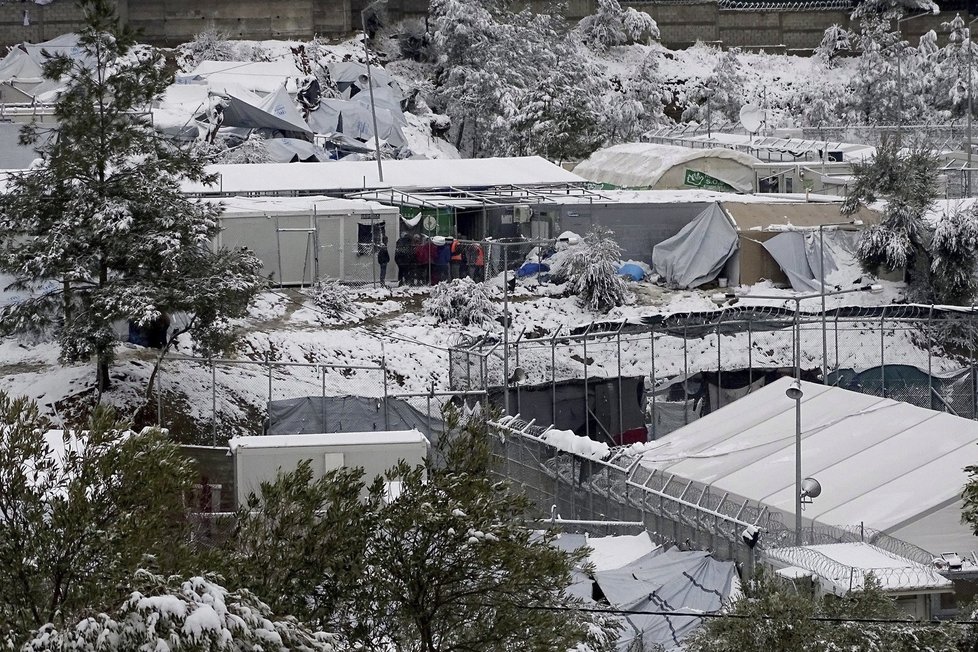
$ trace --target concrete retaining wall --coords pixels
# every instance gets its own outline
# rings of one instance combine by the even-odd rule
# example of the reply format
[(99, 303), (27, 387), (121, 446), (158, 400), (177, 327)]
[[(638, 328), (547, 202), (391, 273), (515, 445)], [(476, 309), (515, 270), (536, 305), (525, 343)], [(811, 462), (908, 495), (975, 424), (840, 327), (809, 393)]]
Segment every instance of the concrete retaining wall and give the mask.
[[(174, 0), (116, 0), (120, 16), (132, 26), (143, 31), (145, 41), (159, 45), (171, 46), (188, 40), (204, 29), (217, 29), (237, 39), (309, 39), (316, 35), (331, 36), (345, 35), (360, 27), (360, 12), (372, 0)], [(687, 47), (697, 41), (720, 42), (725, 46), (776, 51), (809, 51), (818, 45), (826, 28), (833, 24), (848, 26), (848, 11), (745, 11), (723, 10), (709, 0), (687, 4), (660, 4), (638, 1), (622, 3), (650, 14), (659, 24), (664, 46), (675, 48)], [(75, 30), (80, 21), (80, 13), (72, 0), (58, 0), (42, 7), (31, 3), (0, 3), (0, 43), (8, 45), (26, 41), (38, 42)], [(391, 20), (425, 16), (429, 0), (386, 0), (386, 13)], [(912, 43), (931, 28), (940, 33), (940, 23), (953, 19), (953, 12), (941, 15), (916, 18), (903, 24), (903, 33)], [(567, 19), (575, 21), (594, 11), (596, 0), (567, 0)], [(547, 9), (549, 0), (527, 0), (522, 4), (541, 11)]]

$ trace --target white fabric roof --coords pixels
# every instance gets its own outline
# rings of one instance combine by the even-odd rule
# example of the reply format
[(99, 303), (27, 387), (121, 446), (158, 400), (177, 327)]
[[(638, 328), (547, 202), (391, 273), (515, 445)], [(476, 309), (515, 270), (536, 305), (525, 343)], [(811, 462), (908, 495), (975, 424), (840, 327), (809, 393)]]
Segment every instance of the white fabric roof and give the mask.
[(319, 215), (376, 214), (396, 214), (399, 210), (395, 207), (383, 205), (377, 202), (352, 199), (341, 199), (322, 196), (282, 197), (249, 197), (234, 196), (215, 200), (204, 200), (214, 203), (221, 203), (225, 208), (224, 217), (261, 214), (310, 214), (314, 212)]
[(289, 93), (296, 93), (296, 80), (304, 76), (290, 59), (269, 62), (202, 61), (194, 70), (185, 75), (179, 75), (177, 83), (189, 83), (198, 78), (205, 81), (208, 86), (215, 89), (222, 89), (226, 86), (240, 86), (252, 91), (264, 93), (273, 93), (284, 82)]
[[(962, 552), (978, 548), (978, 541), (961, 521), (949, 518), (946, 513), (960, 514), (960, 495), (967, 478), (963, 468), (976, 460), (977, 422), (891, 400), (803, 381), (802, 420), (803, 476), (818, 478), (823, 492), (804, 512), (804, 519), (830, 525), (864, 524), (930, 551), (955, 550)], [(760, 503), (793, 515), (795, 490), (795, 405), (784, 393), (791, 380), (783, 378), (647, 446), (641, 464)], [(924, 522), (941, 526), (942, 531), (919, 527)]]
[(190, 193), (309, 192), (334, 192), (391, 187), (407, 188), (476, 187), (511, 184), (516, 185), (579, 183), (585, 181), (580, 177), (538, 156), (476, 159), (390, 160), (383, 162), (384, 182), (379, 181), (376, 161), (347, 161), (295, 164), (249, 164), (208, 166), (208, 172), (220, 174), (221, 180), (218, 185), (208, 186), (198, 183), (184, 183), (183, 190)]
[(275, 435), (237, 437), (229, 439), (229, 447), (232, 453), (236, 453), (238, 449), (254, 449), (300, 447), (376, 445), (427, 443), (427, 439), (417, 430), (405, 431), (374, 431), (355, 433), (342, 433)]
[(762, 162), (754, 157), (744, 153), (724, 148), (700, 149), (649, 143), (624, 143), (596, 151), (587, 159), (576, 165), (574, 172), (593, 182), (606, 183), (625, 188), (636, 188), (653, 187), (672, 167), (700, 159), (716, 158), (733, 160), (751, 168)]

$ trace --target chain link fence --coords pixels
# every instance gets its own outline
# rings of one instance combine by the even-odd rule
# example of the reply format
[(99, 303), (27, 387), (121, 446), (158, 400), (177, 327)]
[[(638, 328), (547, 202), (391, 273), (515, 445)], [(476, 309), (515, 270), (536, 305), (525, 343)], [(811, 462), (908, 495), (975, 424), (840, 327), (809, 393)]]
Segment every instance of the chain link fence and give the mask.
[(264, 361), (169, 357), (161, 364), (156, 386), (157, 416), (160, 425), (170, 430), (178, 441), (191, 444), (224, 444), (231, 436), (263, 435), (268, 425), (268, 402), (307, 397), (326, 397), (353, 396), (378, 398), (384, 410), (389, 393), (386, 361), (376, 365), (344, 365)]
[(650, 318), (643, 323), (604, 322), (533, 338), (515, 334), (507, 344), (494, 334), (464, 339), (450, 350), (450, 390), (487, 390), (501, 406), (500, 395), (509, 395), (509, 414), (518, 414), (613, 443), (622, 443), (622, 437), (634, 424), (636, 408), (644, 413), (648, 439), (659, 438), (781, 376), (799, 374), (803, 379), (902, 401), (972, 419), (978, 418), (978, 393), (975, 370), (978, 350), (978, 317), (974, 309), (911, 305), (848, 308), (819, 312), (778, 308), (737, 308)]

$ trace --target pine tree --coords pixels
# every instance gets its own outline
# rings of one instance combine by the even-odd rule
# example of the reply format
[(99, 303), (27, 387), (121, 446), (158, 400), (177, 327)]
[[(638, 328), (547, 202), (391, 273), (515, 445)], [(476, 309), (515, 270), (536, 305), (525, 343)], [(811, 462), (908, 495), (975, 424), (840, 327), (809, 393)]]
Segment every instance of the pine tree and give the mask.
[(659, 31), (656, 23), (647, 13), (638, 11), (630, 7), (624, 10), (617, 0), (597, 0), (596, 13), (583, 17), (574, 30), (584, 43), (597, 50), (606, 50), (610, 47), (636, 42), (643, 39), (659, 39)]
[(687, 94), (687, 105), (682, 117), (684, 121), (710, 122), (716, 123), (722, 120), (735, 121), (739, 120), (739, 112), (744, 103), (744, 85), (739, 56), (740, 52), (739, 48), (732, 48), (725, 51), (716, 49), (716, 62), (710, 74), (704, 79), (699, 80)]
[(19, 644), (33, 631), (51, 622), (57, 628), (89, 613), (112, 608), (125, 598), (132, 575), (150, 559), (160, 568), (170, 572), (179, 571), (187, 561), (189, 533), (183, 502), (194, 476), (189, 463), (159, 430), (128, 433), (108, 409), (98, 408), (84, 429), (52, 432), (34, 403), (0, 393), (0, 641), (8, 636)]
[(139, 570), (134, 577), (134, 591), (112, 611), (98, 611), (64, 627), (48, 623), (38, 630), (24, 646), (21, 652), (103, 652), (107, 650), (179, 650), (183, 652), (238, 652), (244, 650), (262, 650), (268, 652), (336, 652), (336, 637), (322, 632), (311, 631), (293, 618), (276, 616), (269, 607), (246, 590), (229, 591), (215, 581), (201, 576), (181, 580), (177, 577), (166, 577)]
[[(244, 251), (211, 251), (210, 243), (219, 231), (217, 206), (188, 200), (180, 191), (181, 180), (210, 181), (202, 163), (159, 137), (145, 117), (153, 100), (159, 97), (169, 82), (158, 53), (145, 57), (126, 57), (135, 41), (133, 32), (121, 26), (109, 0), (83, 0), (85, 24), (79, 35), (79, 45), (86, 57), (77, 60), (62, 54), (45, 62), (46, 77), (67, 80), (67, 87), (54, 106), (59, 125), (55, 136), (40, 146), (42, 165), (12, 177), (0, 202), (0, 269), (16, 277), (15, 286), (34, 293), (28, 300), (6, 309), (0, 317), (7, 331), (52, 331), (59, 338), (63, 362), (97, 359), (96, 386), (101, 393), (110, 385), (109, 371), (116, 343), (112, 323), (123, 319), (143, 325), (159, 322), (176, 311), (194, 312), (192, 331), (204, 337), (227, 329), (228, 319), (242, 315), (249, 299), (264, 286), (258, 259)], [(20, 135), (25, 144), (38, 144), (38, 131), (30, 125)], [(59, 291), (40, 291), (53, 281), (61, 285)]]
[(613, 232), (600, 227), (596, 227), (585, 236), (584, 240), (575, 250), (571, 256), (567, 269), (562, 272), (568, 281), (572, 292), (577, 295), (578, 304), (583, 308), (593, 312), (606, 313), (612, 308), (623, 305), (631, 299), (625, 280), (618, 273), (621, 256), (621, 248), (613, 238)]

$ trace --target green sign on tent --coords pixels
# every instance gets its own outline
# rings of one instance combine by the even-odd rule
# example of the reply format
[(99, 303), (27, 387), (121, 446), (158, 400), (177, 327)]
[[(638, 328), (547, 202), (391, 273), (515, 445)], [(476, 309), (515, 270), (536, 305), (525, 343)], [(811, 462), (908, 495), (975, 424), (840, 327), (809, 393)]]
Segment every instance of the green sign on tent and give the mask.
[(699, 188), (723, 192), (737, 192), (732, 186), (720, 180), (705, 173), (687, 168), (686, 167), (684, 177), (684, 185)]

